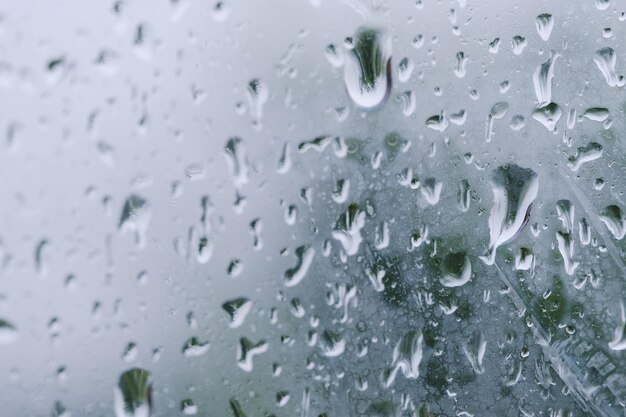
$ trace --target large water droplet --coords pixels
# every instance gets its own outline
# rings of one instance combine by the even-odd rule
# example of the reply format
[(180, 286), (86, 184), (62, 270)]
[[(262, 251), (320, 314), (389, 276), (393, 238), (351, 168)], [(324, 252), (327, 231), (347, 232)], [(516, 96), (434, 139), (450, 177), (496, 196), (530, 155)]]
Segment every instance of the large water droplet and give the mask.
[(540, 123), (550, 131), (553, 132), (556, 130), (556, 125), (560, 119), (562, 115), (562, 110), (560, 106), (553, 102), (551, 102), (546, 105), (532, 112), (532, 118)]
[(620, 322), (615, 329), (613, 338), (608, 344), (611, 349), (617, 351), (626, 350), (626, 312), (623, 303), (620, 303), (620, 310), (621, 308)]
[(622, 240), (626, 233), (626, 219), (620, 207), (616, 205), (609, 205), (603, 209), (600, 213), (599, 218), (606, 226), (611, 233), (617, 240)]
[(149, 372), (143, 369), (138, 368), (134, 368), (125, 372), (120, 376), (118, 384), (115, 390), (114, 404), (116, 417), (150, 417), (152, 409), (152, 400), (151, 396), (152, 390), (151, 384), (149, 384)]
[(603, 146), (596, 142), (591, 142), (584, 146), (577, 148), (576, 155), (568, 158), (567, 164), (572, 171), (577, 171), (583, 163), (589, 162), (598, 159), (602, 156), (603, 150)]
[(523, 51), (527, 45), (527, 41), (526, 38), (518, 35), (513, 37), (511, 43), (512, 49), (514, 54), (516, 55), (520, 55)]
[(135, 233), (135, 239), (137, 246), (141, 248), (145, 246), (146, 240), (146, 232), (150, 222), (152, 213), (150, 206), (145, 199), (135, 194), (131, 194), (126, 200), (123, 207), (118, 227), (121, 231), (131, 231)]
[(260, 123), (263, 115), (263, 107), (269, 98), (269, 92), (266, 83), (259, 79), (254, 79), (249, 82), (246, 90), (248, 103), (250, 111), (255, 127), (259, 128), (261, 127)]
[(284, 280), (285, 286), (290, 287), (299, 284), (306, 275), (315, 255), (315, 251), (311, 245), (303, 245), (295, 248), (295, 254), (297, 258), (297, 264), (292, 268), (288, 269), (285, 273)]
[(243, 370), (250, 373), (253, 369), (253, 358), (257, 355), (266, 352), (268, 348), (268, 344), (263, 340), (256, 343), (252, 342), (248, 339), (244, 337), (240, 339), (237, 351), (237, 365)]
[(535, 20), (536, 28), (538, 33), (542, 40), (547, 41), (549, 39), (554, 26), (554, 20), (551, 14), (544, 13), (537, 16)]
[(554, 77), (554, 66), (557, 60), (560, 56), (560, 54), (551, 50), (549, 59), (537, 67), (533, 75), (533, 82), (538, 104), (537, 107), (540, 108), (549, 104), (552, 100), (552, 81)]
[(489, 249), (486, 255), (480, 258), (488, 265), (492, 265), (495, 261), (496, 249), (500, 246), (514, 238), (528, 222), (532, 205), (538, 194), (538, 176), (532, 169), (521, 167), (515, 164), (508, 164), (500, 167), (493, 171), (492, 181), (494, 201), (489, 218), (490, 240)]
[(17, 338), (17, 331), (15, 327), (10, 323), (4, 320), (0, 319), (0, 345), (7, 344), (14, 342)]
[(466, 68), (465, 70), (466, 65), (469, 60), (469, 58), (465, 56), (465, 52), (461, 51), (456, 54), (456, 65), (454, 70), (454, 74), (459, 78), (464, 78), (466, 74)]
[(471, 277), (472, 269), (470, 261), (465, 252), (448, 253), (443, 259), (441, 263), (441, 273), (440, 282), (447, 287), (458, 287), (468, 283)]
[(605, 47), (596, 51), (594, 62), (602, 74), (607, 84), (612, 87), (619, 87), (624, 86), (625, 80), (623, 76), (618, 76), (615, 69), (616, 65), (616, 54), (613, 48)]
[(329, 357), (336, 357), (340, 355), (344, 352), (346, 343), (344, 338), (339, 333), (328, 330), (325, 330), (322, 335), (321, 341), (321, 345), (324, 356)]
[(228, 140), (225, 149), (227, 158), (227, 162), (229, 165), (234, 185), (238, 187), (248, 182), (248, 172), (249, 170), (246, 149), (241, 138), (237, 137), (233, 137)]
[(359, 28), (354, 36), (355, 40), (352, 48), (348, 52), (344, 68), (344, 78), (345, 86), (349, 96), (356, 105), (365, 109), (372, 110), (381, 107), (389, 96), (392, 82), (391, 77), (391, 38), (386, 32), (372, 28)]
[(364, 226), (366, 213), (360, 209), (357, 204), (351, 204), (346, 211), (339, 218), (332, 232), (332, 237), (340, 242), (344, 250), (348, 256), (356, 254), (363, 239), (361, 234), (361, 230)]
[(421, 332), (417, 331), (410, 331), (399, 340), (394, 349), (391, 367), (385, 373), (384, 384), (387, 388), (392, 385), (399, 370), (406, 379), (415, 379), (419, 377), (419, 368), (423, 355), (423, 336)]
[(244, 297), (240, 297), (224, 302), (221, 307), (226, 311), (230, 319), (230, 323), (227, 325), (231, 328), (236, 328), (242, 325), (247, 315), (250, 311), (252, 306), (252, 302)]

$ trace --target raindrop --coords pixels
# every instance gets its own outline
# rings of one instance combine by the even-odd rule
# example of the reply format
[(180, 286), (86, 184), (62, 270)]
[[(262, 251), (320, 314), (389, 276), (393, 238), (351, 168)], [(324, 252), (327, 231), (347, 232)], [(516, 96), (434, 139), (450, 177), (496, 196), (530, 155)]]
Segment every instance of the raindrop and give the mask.
[(288, 287), (292, 287), (299, 284), (306, 275), (315, 255), (315, 251), (311, 245), (304, 245), (296, 248), (295, 250), (295, 254), (297, 258), (297, 262), (295, 266), (286, 271), (284, 277), (284, 284)]
[(611, 87), (622, 87), (626, 82), (623, 76), (618, 76), (615, 69), (616, 65), (616, 54), (613, 48), (605, 47), (596, 51), (594, 61), (604, 78), (607, 84)]
[(583, 163), (590, 162), (600, 158), (603, 152), (603, 147), (599, 143), (595, 142), (591, 142), (584, 146), (577, 148), (576, 155), (569, 157), (567, 163), (568, 167), (573, 171), (577, 171)]
[(355, 255), (358, 251), (363, 238), (361, 234), (361, 230), (365, 224), (365, 212), (360, 209), (358, 205), (353, 203), (348, 208), (338, 219), (334, 228), (332, 231), (332, 237), (340, 242), (345, 252), (348, 256)]
[(626, 219), (620, 207), (616, 205), (609, 205), (603, 209), (600, 213), (599, 218), (606, 226), (615, 239), (619, 240), (623, 239), (623, 238), (626, 233)]
[(244, 337), (240, 339), (240, 342), (237, 349), (237, 365), (243, 370), (250, 373), (253, 369), (253, 360), (254, 356), (258, 355), (267, 351), (268, 345), (263, 339), (257, 343), (254, 343)]
[(526, 38), (523, 37), (518, 35), (513, 37), (511, 42), (511, 46), (514, 54), (518, 55), (522, 54), (523, 50), (527, 46), (527, 42)]
[(459, 78), (464, 78), (466, 74), (466, 65), (469, 59), (469, 58), (465, 56), (464, 52), (461, 51), (456, 53), (456, 65), (454, 70), (454, 74)]
[(116, 417), (150, 417), (152, 410), (152, 387), (149, 381), (149, 372), (143, 369), (138, 368), (134, 368), (124, 372), (120, 377), (118, 384), (115, 390), (115, 399), (114, 404)]
[(407, 82), (412, 75), (415, 68), (414, 62), (410, 59), (405, 57), (400, 62), (398, 65), (398, 81), (403, 82)]
[(494, 200), (489, 218), (490, 240), (489, 249), (486, 255), (480, 258), (488, 265), (495, 263), (496, 251), (498, 247), (515, 238), (528, 222), (532, 205), (537, 196), (538, 190), (538, 176), (532, 169), (521, 167), (513, 163), (498, 167), (492, 174), (492, 183)]
[(560, 56), (560, 54), (551, 50), (549, 59), (545, 62), (538, 66), (533, 74), (533, 82), (538, 104), (537, 107), (541, 108), (548, 105), (552, 100), (552, 81), (554, 77), (554, 66), (557, 60)]
[(187, 357), (196, 357), (200, 356), (204, 354), (209, 350), (210, 346), (210, 342), (202, 342), (195, 336), (188, 339), (184, 344), (182, 350), (183, 355)]
[(372, 28), (359, 28), (354, 37), (353, 49), (349, 49), (344, 68), (344, 82), (349, 96), (356, 105), (368, 110), (376, 109), (382, 106), (388, 97), (391, 89), (391, 37), (385, 32)]
[(232, 299), (225, 302), (222, 305), (223, 310), (227, 313), (230, 319), (228, 326), (231, 328), (236, 328), (241, 326), (245, 320), (252, 307), (252, 302), (248, 299), (244, 297), (240, 297), (238, 298)]
[(440, 283), (446, 287), (457, 287), (465, 285), (471, 278), (472, 269), (470, 261), (465, 252), (453, 252), (455, 253), (450, 253), (444, 257), (441, 263), (441, 272)]
[(143, 248), (146, 242), (146, 233), (151, 219), (152, 213), (151, 207), (145, 199), (135, 194), (131, 194), (126, 200), (123, 206), (118, 226), (120, 231), (131, 231), (135, 233), (135, 240), (138, 247)]
[(548, 41), (552, 32), (554, 25), (554, 20), (551, 14), (544, 13), (537, 16), (535, 20), (536, 28), (538, 33), (542, 40)]
[(560, 119), (562, 115), (562, 108), (557, 104), (552, 102), (532, 112), (532, 118), (540, 123), (545, 127), (551, 132), (556, 132), (556, 125)]

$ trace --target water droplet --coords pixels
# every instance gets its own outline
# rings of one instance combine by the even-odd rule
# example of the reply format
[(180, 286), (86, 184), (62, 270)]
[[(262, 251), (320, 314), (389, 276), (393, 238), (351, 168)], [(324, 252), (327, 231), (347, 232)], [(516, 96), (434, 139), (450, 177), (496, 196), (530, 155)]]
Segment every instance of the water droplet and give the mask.
[(550, 51), (550, 56), (547, 61), (538, 66), (533, 74), (533, 82), (538, 104), (537, 107), (540, 108), (548, 105), (552, 100), (552, 81), (554, 77), (554, 67), (557, 60), (561, 55), (558, 52)]
[(469, 60), (469, 58), (465, 56), (464, 52), (462, 51), (456, 53), (456, 65), (454, 70), (454, 74), (459, 78), (464, 78), (466, 74), (466, 65)]
[(184, 399), (181, 403), (181, 412), (185, 415), (196, 415), (198, 411), (198, 407), (197, 406), (194, 402), (193, 400), (188, 398), (189, 399)]
[(596, 51), (594, 62), (602, 74), (607, 84), (611, 87), (622, 87), (626, 82), (623, 76), (618, 76), (615, 69), (616, 65), (616, 54), (613, 48), (605, 47)]
[(276, 393), (276, 403), (278, 407), (282, 407), (286, 405), (288, 402), (290, 398), (289, 392), (287, 391), (280, 391)]
[(595, 142), (591, 142), (584, 146), (577, 148), (576, 155), (568, 158), (567, 164), (572, 171), (577, 171), (583, 163), (590, 162), (600, 158), (603, 152), (603, 147), (599, 143)]
[(135, 240), (138, 247), (143, 248), (146, 242), (146, 233), (151, 219), (152, 213), (151, 207), (145, 199), (135, 194), (131, 194), (126, 200), (123, 206), (118, 227), (122, 231), (131, 231), (135, 233)]
[(602, 190), (605, 184), (605, 180), (604, 179), (600, 177), (595, 179), (593, 185), (594, 189), (599, 191)]
[(486, 255), (480, 258), (488, 265), (492, 265), (495, 261), (496, 249), (505, 243), (515, 238), (528, 222), (532, 205), (537, 196), (538, 190), (538, 176), (532, 169), (521, 167), (515, 164), (507, 164), (494, 170), (492, 176), (492, 183), (494, 200), (489, 218), (490, 240), (489, 249)]
[(610, 0), (595, 0), (595, 7), (599, 10), (605, 10), (609, 7), (610, 3)]
[(551, 102), (543, 107), (536, 110), (532, 112), (532, 118), (540, 123), (550, 131), (555, 133), (556, 129), (556, 125), (560, 119), (562, 115), (562, 109), (557, 103)]
[(116, 417), (150, 417), (152, 410), (152, 387), (149, 381), (149, 372), (143, 369), (138, 368), (134, 368), (124, 372), (120, 377), (115, 392), (114, 404)]
[(470, 207), (470, 187), (469, 183), (466, 179), (460, 180), (457, 198), (459, 209), (463, 212), (467, 212)]
[(497, 54), (499, 50), (500, 44), (500, 38), (495, 38), (491, 43), (490, 41), (488, 48), (489, 52), (493, 54)]
[(535, 20), (536, 28), (538, 33), (542, 40), (547, 41), (549, 40), (552, 31), (554, 26), (554, 20), (551, 14), (544, 13), (537, 16)]
[(402, 111), (405, 117), (411, 116), (414, 112), (416, 108), (416, 98), (415, 93), (411, 90), (404, 92), (397, 97), (397, 101), (399, 101), (402, 105)]
[(241, 138), (237, 137), (233, 137), (228, 140), (225, 149), (227, 158), (227, 162), (229, 166), (233, 180), (234, 185), (238, 187), (248, 182), (248, 174), (249, 168), (246, 153), (246, 149)]
[(323, 152), (326, 147), (331, 143), (332, 138), (329, 136), (323, 135), (325, 136), (319, 136), (309, 141), (303, 142), (299, 144), (298, 149), (299, 153), (304, 153), (311, 149), (319, 152)]
[(349, 96), (356, 105), (365, 109), (371, 110), (381, 107), (389, 96), (391, 88), (391, 38), (386, 32), (371, 28), (359, 28), (355, 35), (354, 47), (349, 50), (344, 69), (344, 83)]
[(516, 55), (520, 55), (523, 51), (526, 46), (527, 46), (527, 42), (526, 38), (518, 35), (512, 38), (511, 45), (514, 54)]
[(247, 417), (241, 406), (237, 400), (233, 398), (231, 398), (229, 402), (231, 409), (233, 413), (234, 417)]
[(343, 337), (338, 333), (329, 330), (325, 330), (322, 335), (321, 341), (321, 345), (324, 356), (329, 357), (335, 357), (340, 356), (344, 352), (345, 348), (345, 341)]
[(455, 125), (460, 126), (464, 125), (467, 120), (467, 112), (463, 109), (462, 109), (456, 113), (450, 114), (449, 118), (450, 122), (454, 124)]
[(518, 131), (524, 128), (526, 123), (524, 116), (520, 115), (516, 115), (511, 118), (511, 120), (509, 126), (512, 130), (517, 131)]
[(329, 44), (325, 49), (325, 53), (326, 57), (332, 66), (336, 68), (343, 66), (344, 62), (344, 57), (340, 49), (339, 50), (335, 44)]
[(212, 9), (212, 15), (215, 21), (219, 22), (223, 21), (227, 18), (230, 13), (232, 7), (228, 2), (224, 1), (217, 1), (214, 5)]
[(509, 106), (507, 102), (496, 102), (492, 107), (488, 116), (486, 124), (486, 141), (490, 142), (492, 137), (493, 131), (493, 126), (494, 120), (498, 120), (503, 118), (507, 114)]
[(476, 331), (470, 337), (467, 343), (463, 347), (463, 351), (471, 366), (475, 373), (480, 374), (484, 373), (483, 360), (485, 354), (486, 348), (487, 343), (482, 333)]
[(266, 83), (259, 79), (253, 79), (248, 84), (246, 92), (249, 109), (254, 123), (257, 128), (260, 128), (260, 124), (263, 114), (263, 107), (269, 98), (269, 92)]
[(278, 163), (277, 172), (280, 174), (286, 174), (290, 169), (292, 164), (290, 154), (290, 145), (287, 141), (283, 146), (280, 158)]
[(55, 401), (54, 405), (52, 410), (51, 417), (71, 417), (71, 414), (66, 408), (60, 401)]
[(534, 262), (534, 255), (531, 249), (524, 247), (520, 247), (516, 253), (515, 262), (515, 269), (518, 270), (525, 270), (523, 271), (529, 270), (533, 268)]
[(254, 343), (244, 337), (240, 339), (240, 342), (237, 349), (237, 365), (243, 370), (250, 373), (253, 369), (253, 360), (254, 356), (258, 355), (267, 351), (269, 345), (263, 339), (257, 343)]
[(462, 286), (470, 281), (472, 270), (471, 263), (465, 252), (448, 253), (442, 260), (441, 265), (441, 275), (440, 279), (441, 284), (447, 287), (457, 287)]
[(448, 119), (443, 111), (440, 114), (429, 117), (425, 122), (426, 126), (432, 129), (437, 131), (442, 132), (448, 127), (449, 123)]
[(427, 204), (431, 205), (435, 205), (439, 202), (443, 185), (443, 183), (439, 181), (434, 178), (426, 178), (422, 184), (420, 190), (421, 195)]
[(570, 200), (563, 199), (557, 201), (556, 204), (557, 214), (562, 223), (563, 227), (568, 233), (573, 231), (575, 208)]
[(620, 322), (614, 331), (613, 339), (608, 344), (611, 349), (617, 351), (626, 350), (626, 311), (623, 302), (620, 302), (620, 311), (621, 313), (620, 318)]
[(566, 233), (561, 231), (557, 231), (556, 236), (558, 249), (562, 257), (564, 262), (564, 266), (565, 270), (568, 275), (573, 275), (575, 271), (581, 263), (573, 260), (574, 252), (574, 241), (572, 238), (570, 233)]
[(417, 379), (419, 376), (419, 368), (423, 355), (423, 336), (421, 332), (417, 331), (410, 331), (399, 340), (394, 349), (391, 367), (385, 371), (384, 384), (385, 387), (390, 387), (393, 383), (399, 370), (406, 379)]
[(248, 299), (244, 297), (240, 297), (224, 302), (221, 307), (226, 311), (230, 319), (228, 326), (231, 328), (236, 328), (241, 326), (245, 320), (252, 307), (252, 302)]
[(232, 259), (227, 268), (227, 274), (232, 278), (234, 278), (240, 275), (243, 271), (243, 263), (238, 259)]
[(609, 110), (605, 108), (597, 107), (586, 109), (582, 116), (589, 120), (599, 122), (604, 122), (609, 118), (610, 114)]
[(414, 62), (410, 59), (405, 57), (400, 62), (398, 65), (398, 81), (403, 82), (407, 82), (412, 75), (415, 68)]
[(360, 209), (358, 205), (353, 203), (348, 208), (339, 218), (332, 232), (332, 237), (340, 242), (345, 252), (349, 257), (356, 254), (363, 239), (361, 233), (361, 229), (364, 227), (366, 214)]
[(295, 248), (295, 254), (297, 258), (297, 262), (295, 266), (289, 269), (285, 272), (284, 281), (285, 286), (292, 287), (300, 283), (306, 275), (315, 255), (315, 251), (311, 245), (303, 245)]
[(4, 345), (12, 343), (17, 339), (17, 331), (14, 325), (5, 320), (0, 319), (0, 345)]
[(341, 179), (336, 182), (335, 189), (332, 194), (331, 197), (334, 202), (338, 204), (342, 204), (346, 202), (348, 197), (350, 186), (350, 181), (347, 179)]
[(132, 342), (129, 342), (124, 350), (123, 354), (122, 355), (122, 359), (126, 362), (131, 362), (137, 358), (138, 354), (138, 349), (136, 343)]
[(603, 209), (600, 213), (599, 218), (606, 226), (615, 239), (619, 240), (623, 239), (623, 238), (626, 233), (626, 219), (620, 207), (616, 205), (609, 205)]
[(418, 49), (422, 47), (425, 41), (424, 38), (424, 36), (420, 34), (419, 34), (415, 36), (412, 41), (412, 44), (414, 48)]
[(182, 350), (183, 355), (187, 357), (196, 357), (200, 356), (204, 354), (209, 350), (210, 346), (210, 342), (202, 342), (195, 336), (188, 339), (184, 344)]

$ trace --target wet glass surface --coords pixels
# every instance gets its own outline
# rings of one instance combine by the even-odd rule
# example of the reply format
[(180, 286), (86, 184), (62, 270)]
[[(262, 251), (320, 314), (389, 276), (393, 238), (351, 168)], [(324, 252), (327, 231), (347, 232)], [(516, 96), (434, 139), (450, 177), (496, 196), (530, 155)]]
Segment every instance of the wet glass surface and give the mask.
[(0, 2), (0, 395), (2, 416), (42, 416), (151, 417), (175, 415), (309, 417), (378, 416), (618, 417), (626, 415), (626, 201), (624, 89), (626, 4), (613, 0), (507, 2), (482, 0), (305, 0), (213, 1), (181, 0), (93, 2)]

